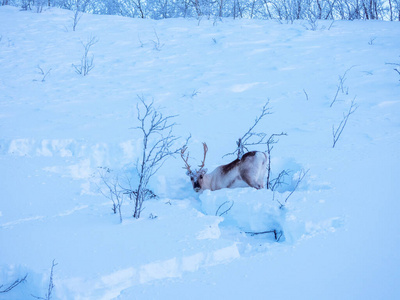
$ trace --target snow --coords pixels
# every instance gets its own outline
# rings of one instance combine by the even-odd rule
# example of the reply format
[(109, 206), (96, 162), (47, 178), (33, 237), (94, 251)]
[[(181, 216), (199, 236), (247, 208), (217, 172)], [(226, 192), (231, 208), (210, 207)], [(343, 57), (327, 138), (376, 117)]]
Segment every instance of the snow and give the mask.
[[(400, 78), (389, 63), (398, 63), (400, 58), (400, 22), (352, 21), (320, 22), (317, 31), (308, 30), (306, 23), (282, 24), (274, 21), (225, 19), (221, 21), (184, 19), (146, 20), (84, 14), (74, 33), (70, 10), (50, 9), (38, 14), (3, 5), (0, 9), (0, 201), (0, 285), (6, 286), (28, 274), (26, 281), (8, 293), (0, 294), (0, 299), (25, 299), (46, 294), (53, 258), (57, 264), (54, 268), (54, 299), (266, 299), (398, 299), (400, 295), (400, 237), (398, 173), (400, 166)], [(209, 150), (205, 166), (210, 170), (235, 158), (224, 154), (235, 151), (235, 141), (246, 132), (269, 98), (272, 114), (266, 116), (256, 128), (268, 134), (286, 132), (272, 150), (272, 177), (285, 169), (290, 171), (283, 185), (275, 192), (245, 188), (206, 191), (200, 195), (194, 192), (179, 157), (169, 159), (149, 183), (159, 197), (145, 202), (141, 219), (132, 219), (133, 205), (128, 199), (122, 205), (123, 223), (112, 212), (112, 203), (99, 192), (99, 171), (108, 168), (121, 179), (134, 174), (134, 166), (140, 154), (141, 138), (136, 117), (137, 94), (153, 102), (166, 115), (176, 115), (175, 135), (182, 136), (178, 146), (191, 134), (189, 146), (190, 160), (197, 165), (202, 159), (202, 141), (207, 142)], [(79, 63), (83, 53), (83, 45), (91, 35), (99, 40), (88, 53), (94, 57), (94, 67), (87, 77), (77, 74), (72, 66)], [(350, 117), (336, 146), (332, 149), (332, 126), (338, 126), (354, 98), (358, 108)], [(307, 170), (308, 174), (285, 203), (301, 172)], [(282, 231), (282, 237), (276, 242), (273, 233), (253, 235), (247, 232)], [(341, 78), (345, 74), (342, 90), (331, 108)]]

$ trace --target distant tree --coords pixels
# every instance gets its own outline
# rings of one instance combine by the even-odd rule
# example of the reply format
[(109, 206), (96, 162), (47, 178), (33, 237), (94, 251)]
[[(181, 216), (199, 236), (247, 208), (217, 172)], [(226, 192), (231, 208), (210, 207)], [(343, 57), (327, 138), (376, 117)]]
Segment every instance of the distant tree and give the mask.
[[(88, 13), (114, 15), (121, 15), (130, 17), (160, 19), (165, 18), (190, 17), (215, 19), (224, 17), (239, 18), (251, 18), (274, 19), (289, 22), (297, 20), (311, 20), (315, 25), (317, 20), (336, 19), (350, 20), (361, 19), (373, 20), (372, 19), (400, 20), (400, 0), (284, 0), (78, 0), (84, 3), (79, 11)], [(4, 6), (12, 1), (26, 10), (31, 8), (44, 0), (1, 0)], [(55, 6), (68, 9), (75, 10), (76, 0), (47, 0), (49, 6)]]
[(72, 21), (73, 21), (72, 28), (74, 32), (76, 29), (76, 27), (80, 20), (82, 16), (82, 10), (84, 9), (85, 3), (83, 0), (76, 0), (76, 2), (73, 9), (73, 14)]

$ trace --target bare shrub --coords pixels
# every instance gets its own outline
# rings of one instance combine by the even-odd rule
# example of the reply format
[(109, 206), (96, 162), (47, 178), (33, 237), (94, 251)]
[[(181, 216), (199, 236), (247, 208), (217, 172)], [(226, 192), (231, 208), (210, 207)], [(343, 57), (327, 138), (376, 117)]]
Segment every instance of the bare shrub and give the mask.
[(105, 188), (99, 187), (99, 189), (103, 196), (111, 200), (112, 202), (112, 210), (114, 214), (118, 214), (121, 224), (122, 222), (122, 212), (121, 208), (124, 201), (124, 195), (125, 190), (121, 186), (119, 182), (119, 177), (113, 175), (111, 169), (102, 167), (99, 171), (100, 177)]
[(343, 75), (339, 76), (339, 81), (337, 85), (337, 89), (333, 100), (330, 105), (331, 108), (333, 105), (337, 100), (337, 98), (340, 92), (343, 94), (344, 94), (348, 95), (349, 89), (348, 87), (344, 86), (344, 84), (347, 79), (346, 77), (348, 72), (353, 68), (356, 66), (353, 66), (351, 67), (345, 71)]
[[(48, 71), (44, 71), (39, 65), (37, 66), (38, 72), (42, 77), (43, 78), (39, 81), (44, 82), (45, 82), (46, 77), (49, 75), (51, 70), (52, 70), (51, 67)], [(36, 81), (38, 80), (33, 80)]]
[(81, 63), (78, 65), (72, 65), (74, 68), (77, 74), (84, 75), (82, 76), (87, 76), (89, 73), (94, 67), (94, 62), (93, 64), (94, 56), (89, 56), (89, 52), (91, 47), (98, 42), (97, 38), (91, 35), (85, 43), (82, 42), (82, 46), (84, 47), (84, 53), (81, 59)]
[(46, 297), (40, 297), (32, 295), (32, 297), (37, 298), (35, 299), (46, 300), (50, 300), (52, 297), (54, 287), (55, 287), (53, 279), (54, 271), (54, 267), (58, 265), (59, 264), (55, 263), (55, 260), (53, 260), (50, 274), (49, 278), (49, 282), (46, 295), (44, 296)]
[(170, 121), (176, 116), (168, 116), (164, 117), (162, 113), (153, 107), (153, 101), (147, 103), (143, 97), (138, 96), (139, 102), (137, 105), (137, 118), (140, 124), (135, 129), (140, 131), (142, 135), (142, 151), (141, 156), (137, 164), (137, 170), (139, 181), (136, 188), (125, 189), (125, 193), (134, 201), (134, 218), (139, 218), (143, 208), (143, 202), (147, 199), (153, 198), (156, 196), (148, 187), (149, 181), (156, 173), (170, 156), (179, 153), (181, 148), (173, 148), (174, 143), (178, 138), (173, 135), (173, 129), (176, 123)]
[(348, 112), (343, 114), (343, 118), (336, 130), (333, 124), (332, 128), (333, 140), (333, 144), (332, 148), (334, 148), (342, 133), (345, 127), (350, 116), (350, 115), (354, 113), (358, 107), (355, 103), (355, 98), (354, 98), (351, 103), (351, 105), (348, 111), (346, 111)]
[(76, 27), (80, 20), (83, 14), (80, 10), (80, 1), (77, 1), (76, 4), (75, 8), (73, 12), (73, 17), (71, 18), (73, 22), (72, 24), (72, 28), (74, 32), (76, 29)]
[(266, 145), (267, 149), (266, 151), (268, 160), (267, 169), (267, 179), (266, 188), (269, 189), (272, 187), (271, 182), (272, 181), (271, 174), (271, 152), (274, 146), (272, 146), (278, 142), (277, 137), (284, 136), (288, 134), (283, 132), (276, 134), (271, 134), (268, 138), (268, 135), (264, 132), (255, 132), (254, 129), (265, 116), (271, 114), (269, 106), (269, 99), (264, 105), (260, 114), (260, 115), (256, 117), (254, 123), (244, 135), (236, 142), (237, 146), (236, 150), (223, 156), (236, 154), (239, 161), (245, 153), (249, 151), (248, 147), (252, 146), (261, 145)]
[[(120, 221), (122, 222), (122, 207), (125, 197), (128, 197), (134, 205), (133, 214), (133, 218), (139, 218), (143, 209), (143, 202), (147, 200), (156, 198), (157, 196), (148, 186), (151, 179), (157, 172), (168, 158), (180, 152), (181, 148), (174, 148), (173, 146), (178, 137), (173, 135), (173, 128), (177, 124), (171, 121), (175, 116), (168, 116), (164, 117), (162, 113), (153, 106), (153, 101), (147, 102), (143, 96), (138, 96), (139, 101), (137, 105), (137, 119), (140, 125), (130, 129), (139, 130), (142, 136), (142, 142), (141, 153), (136, 165), (137, 178), (134, 179), (127, 175), (122, 184), (118, 177), (108, 168), (100, 168), (100, 177), (104, 187), (100, 187), (100, 191), (104, 196), (112, 201), (112, 209), (115, 214), (119, 214)], [(187, 144), (190, 137), (186, 141)]]
[(224, 156), (237, 154), (237, 158), (240, 160), (245, 153), (249, 151), (247, 147), (257, 145), (263, 144), (267, 145), (268, 141), (266, 141), (267, 134), (263, 132), (254, 132), (254, 128), (258, 125), (262, 118), (269, 114), (271, 114), (269, 106), (269, 99), (263, 106), (261, 114), (256, 118), (254, 123), (244, 135), (236, 141), (237, 148), (234, 152), (226, 154)]
[(163, 49), (164, 44), (162, 44), (158, 35), (156, 31), (157, 30), (154, 30), (155, 40), (152, 40), (153, 45), (153, 49), (157, 51), (161, 51), (162, 47)]

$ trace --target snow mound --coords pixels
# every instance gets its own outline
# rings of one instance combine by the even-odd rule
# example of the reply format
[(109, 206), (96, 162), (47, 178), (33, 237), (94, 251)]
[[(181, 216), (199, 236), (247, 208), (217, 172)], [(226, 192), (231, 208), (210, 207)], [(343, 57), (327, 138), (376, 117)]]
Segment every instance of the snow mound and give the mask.
[(221, 224), (228, 226), (234, 226), (244, 232), (260, 232), (270, 230), (282, 231), (285, 217), (285, 210), (280, 208), (280, 204), (273, 200), (274, 196), (272, 191), (266, 189), (260, 190), (245, 188), (239, 189), (227, 189), (216, 191), (206, 191), (200, 196), (202, 211), (209, 215), (223, 216), (224, 220)]

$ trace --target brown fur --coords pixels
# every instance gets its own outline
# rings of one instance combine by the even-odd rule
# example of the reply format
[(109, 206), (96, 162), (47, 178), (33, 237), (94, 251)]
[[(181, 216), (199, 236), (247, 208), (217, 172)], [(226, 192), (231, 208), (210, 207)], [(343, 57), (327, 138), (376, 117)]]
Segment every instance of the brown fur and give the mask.
[(239, 164), (242, 162), (243, 162), (249, 157), (255, 156), (256, 155), (256, 151), (250, 151), (252, 152), (248, 152), (243, 155), (241, 160), (237, 159), (228, 164), (222, 166), (222, 173), (225, 174), (229, 173), (229, 172)]

